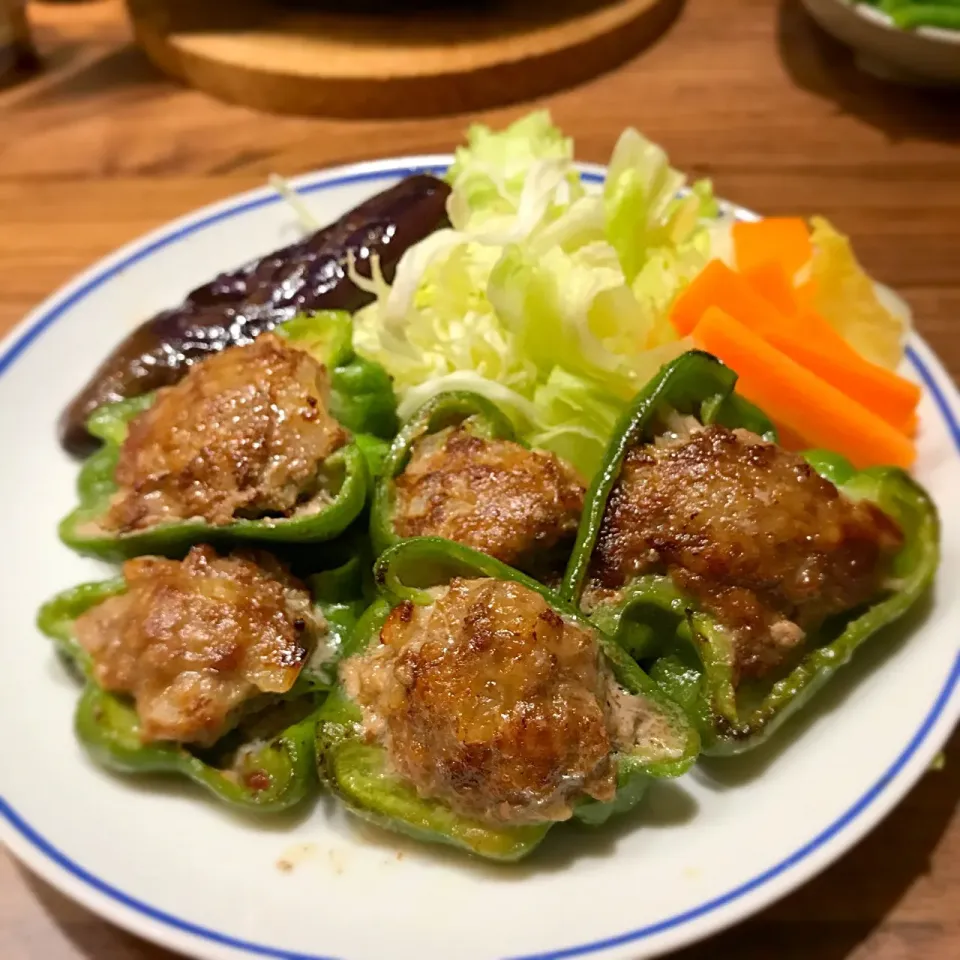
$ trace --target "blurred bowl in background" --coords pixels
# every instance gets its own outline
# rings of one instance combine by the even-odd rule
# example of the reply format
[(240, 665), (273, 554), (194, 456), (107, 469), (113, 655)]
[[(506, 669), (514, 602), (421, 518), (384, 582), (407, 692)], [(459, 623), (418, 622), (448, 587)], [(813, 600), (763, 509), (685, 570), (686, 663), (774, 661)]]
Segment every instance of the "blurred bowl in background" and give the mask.
[(875, 8), (852, 0), (801, 0), (807, 10), (824, 29), (857, 52), (859, 65), (865, 70), (888, 79), (909, 83), (938, 85), (960, 83), (960, 32), (929, 27), (909, 31), (896, 28), (887, 16)]

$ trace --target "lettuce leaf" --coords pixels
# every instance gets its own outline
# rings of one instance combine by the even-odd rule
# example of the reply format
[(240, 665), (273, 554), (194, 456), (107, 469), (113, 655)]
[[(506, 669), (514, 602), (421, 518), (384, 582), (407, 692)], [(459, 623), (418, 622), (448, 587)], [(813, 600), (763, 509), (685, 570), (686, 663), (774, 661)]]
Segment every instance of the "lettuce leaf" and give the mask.
[(626, 402), (664, 363), (690, 346), (678, 338), (668, 320), (671, 302), (710, 258), (716, 205), (708, 182), (685, 191), (685, 177), (671, 168), (663, 151), (632, 130), (626, 131), (615, 148), (603, 190), (587, 189), (573, 162), (573, 145), (541, 110), (497, 133), (482, 125), (472, 126), (447, 175), (453, 189), (447, 205), (452, 227), (426, 238), (402, 257), (391, 289), (376, 278), (367, 285), (378, 299), (355, 316), (355, 349), (384, 365), (393, 376), (403, 419), (430, 397), (447, 389), (474, 389), (500, 404), (527, 442), (565, 456), (589, 478), (597, 468), (616, 419)]
[(529, 114), (498, 133), (481, 124), (472, 125), (467, 132), (467, 145), (456, 150), (454, 162), (446, 176), (454, 189), (447, 209), (454, 228), (461, 230), (500, 218), (520, 217), (553, 190), (565, 184), (570, 195), (560, 198), (568, 203), (584, 192), (573, 164), (573, 142), (552, 124), (549, 112), (539, 111)]

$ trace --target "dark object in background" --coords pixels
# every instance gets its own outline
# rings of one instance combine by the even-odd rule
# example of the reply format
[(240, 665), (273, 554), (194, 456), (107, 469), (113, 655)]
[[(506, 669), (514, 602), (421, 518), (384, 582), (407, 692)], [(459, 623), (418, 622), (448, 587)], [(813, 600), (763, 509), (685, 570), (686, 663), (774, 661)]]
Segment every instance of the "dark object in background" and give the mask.
[(136, 396), (178, 382), (191, 364), (227, 347), (247, 343), (300, 312), (327, 309), (356, 310), (373, 299), (346, 276), (347, 253), (353, 251), (359, 274), (370, 277), (370, 257), (378, 254), (383, 275), (391, 281), (399, 258), (411, 246), (448, 223), (445, 208), (449, 187), (442, 181), (425, 173), (407, 178), (355, 208), (333, 224), (292, 245), (269, 254), (192, 291), (180, 306), (164, 311), (141, 325), (115, 348), (59, 418), (60, 442), (69, 453), (85, 457), (100, 444), (86, 430), (87, 417), (102, 404)]
[(0, 0), (0, 88), (10, 85), (28, 77), (39, 68), (40, 62), (26, 16), (26, 0)]

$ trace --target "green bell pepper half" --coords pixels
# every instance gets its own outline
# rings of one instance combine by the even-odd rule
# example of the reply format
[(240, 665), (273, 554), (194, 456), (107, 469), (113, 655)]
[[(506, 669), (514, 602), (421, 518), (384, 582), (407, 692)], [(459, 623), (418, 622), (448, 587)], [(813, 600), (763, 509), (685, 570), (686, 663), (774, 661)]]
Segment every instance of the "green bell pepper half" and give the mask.
[[(334, 453), (323, 465), (331, 480), (332, 498), (323, 509), (288, 518), (239, 519), (218, 527), (201, 520), (178, 521), (127, 533), (104, 532), (96, 527), (97, 520), (104, 515), (117, 488), (113, 475), (130, 420), (153, 404), (154, 395), (150, 394), (99, 407), (90, 417), (87, 429), (104, 443), (81, 467), (77, 485), (79, 504), (59, 525), (60, 540), (78, 552), (114, 561), (146, 553), (174, 556), (183, 555), (192, 543), (209, 542), (218, 545), (241, 541), (272, 543), (310, 543), (329, 540), (341, 534), (363, 510), (371, 484), (371, 465), (375, 468), (383, 457), (383, 442), (372, 434), (356, 433), (352, 442)], [(332, 370), (331, 411), (350, 430), (391, 431), (396, 424), (395, 401), (390, 379), (382, 368), (356, 356), (351, 348), (352, 323), (348, 314), (333, 311), (296, 317), (277, 331), (322, 361)]]
[(759, 409), (735, 393), (736, 374), (710, 354), (695, 350), (687, 352), (666, 365), (638, 393), (615, 425), (606, 455), (588, 490), (578, 535), (560, 591), (565, 601), (578, 603), (584, 587), (594, 547), (600, 532), (608, 498), (618, 478), (624, 457), (631, 448), (652, 438), (660, 416), (670, 411), (695, 417), (703, 424), (717, 423), (730, 428), (745, 428), (771, 441), (777, 441), (774, 425)]
[[(458, 814), (442, 801), (422, 798), (413, 786), (389, 771), (386, 749), (366, 742), (360, 733), (361, 709), (337, 687), (321, 708), (317, 732), (320, 779), (353, 813), (366, 820), (420, 840), (448, 844), (484, 858), (507, 862), (517, 861), (535, 850), (553, 823), (498, 826)], [(408, 600), (420, 605), (433, 602), (425, 588), (447, 584), (453, 577), (488, 577), (517, 582), (540, 594), (561, 616), (590, 627), (579, 615), (540, 583), (490, 557), (459, 544), (437, 538), (413, 538), (397, 544), (382, 555), (374, 568), (380, 594), (358, 625), (343, 656), (361, 652), (378, 641), (382, 627), (395, 605)], [(682, 775), (693, 764), (699, 751), (699, 736), (682, 710), (613, 642), (597, 632), (598, 641), (618, 682), (629, 692), (643, 696), (662, 712), (675, 736), (674, 744), (648, 742), (617, 757), (617, 796), (607, 803), (584, 798), (576, 807), (573, 815), (582, 822), (597, 825), (637, 804), (651, 780)]]
[[(645, 575), (625, 587), (616, 602), (599, 605), (592, 610), (589, 619), (648, 669), (650, 675), (694, 718), (707, 755), (734, 755), (763, 742), (814, 695), (872, 634), (905, 614), (929, 587), (939, 562), (939, 524), (936, 509), (926, 492), (899, 468), (887, 467), (858, 471), (840, 454), (813, 450), (804, 455), (810, 465), (851, 499), (868, 499), (898, 521), (906, 540), (894, 560), (890, 578), (897, 586), (866, 609), (830, 619), (807, 643), (807, 652), (788, 674), (766, 683), (751, 681), (738, 688), (734, 682), (734, 637), (728, 629), (675, 586), (668, 576)], [(650, 442), (664, 409), (696, 416), (703, 423), (719, 422), (731, 428), (743, 427), (769, 439), (776, 439), (768, 420), (757, 409), (733, 393), (737, 376), (709, 354), (693, 351), (668, 364), (637, 397), (615, 432), (605, 461), (587, 496), (584, 518), (561, 591), (566, 601), (579, 604), (611, 490), (617, 481), (626, 452), (635, 445)]]
[(402, 474), (410, 460), (414, 444), (423, 437), (440, 432), (445, 429), (462, 425), (472, 433), (485, 439), (517, 441), (511, 422), (491, 401), (480, 395), (466, 391), (450, 391), (436, 396), (419, 408), (395, 438), (384, 461), (375, 487), (371, 511), (370, 533), (375, 553), (379, 554), (402, 540), (395, 532), (394, 519), (396, 496), (396, 478)]
[[(96, 763), (115, 772), (176, 774), (187, 777), (232, 806), (266, 813), (282, 811), (296, 805), (316, 789), (314, 740), (317, 718), (316, 705), (322, 694), (330, 688), (341, 650), (355, 626), (363, 605), (357, 587), (361, 573), (356, 564), (322, 572), (309, 580), (315, 603), (327, 619), (329, 630), (325, 645), (330, 652), (316, 668), (307, 663), (285, 702), (265, 709), (262, 716), (272, 727), (262, 735), (245, 743), (239, 731), (228, 732), (222, 740), (229, 749), (194, 752), (177, 742), (144, 744), (140, 741), (138, 715), (129, 698), (105, 691), (92, 678), (92, 665), (87, 652), (75, 641), (74, 622), (81, 614), (109, 598), (124, 593), (127, 584), (122, 576), (101, 582), (83, 584), (61, 593), (42, 606), (36, 619), (40, 631), (53, 640), (65, 660), (86, 682), (75, 715), (75, 732), (82, 746)], [(254, 717), (253, 728), (265, 725)], [(287, 719), (290, 710), (298, 711)]]
[(397, 433), (398, 423), (392, 378), (381, 365), (357, 354), (353, 348), (353, 323), (349, 312), (328, 310), (297, 316), (277, 327), (274, 332), (286, 338), (311, 354), (329, 370), (331, 391), (329, 409), (332, 416), (353, 433), (391, 440)]
[(295, 690), (304, 687), (320, 692), (329, 692), (337, 685), (337, 667), (360, 619), (370, 603), (372, 590), (367, 550), (360, 548), (356, 554), (341, 564), (308, 576), (306, 582), (316, 605), (322, 613), (328, 625), (328, 632), (324, 646), (328, 654), (320, 664), (307, 663), (304, 667)]

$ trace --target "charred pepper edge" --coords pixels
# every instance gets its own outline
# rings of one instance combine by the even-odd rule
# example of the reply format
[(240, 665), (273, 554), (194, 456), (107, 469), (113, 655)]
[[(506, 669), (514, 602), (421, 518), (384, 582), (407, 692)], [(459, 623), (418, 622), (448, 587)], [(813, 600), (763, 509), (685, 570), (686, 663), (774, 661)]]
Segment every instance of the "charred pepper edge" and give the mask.
[[(455, 814), (442, 801), (421, 799), (413, 787), (398, 779), (384, 805), (394, 807), (394, 815), (371, 809), (357, 796), (365, 791), (343, 785), (344, 770), (338, 765), (343, 750), (360, 745), (359, 730), (360, 710), (338, 687), (321, 709), (318, 727), (318, 762), (321, 780), (353, 812), (366, 819), (418, 839), (447, 843), (489, 859), (513, 861), (529, 854), (540, 842), (554, 823), (499, 828)], [(357, 625), (345, 656), (360, 652), (375, 643), (389, 614), (399, 602), (410, 600), (420, 604), (433, 601), (421, 586), (442, 584), (455, 576), (480, 576), (517, 582), (540, 594), (553, 609), (589, 630), (590, 624), (542, 584), (480, 552), (441, 538), (414, 538), (400, 542), (382, 555), (374, 568), (381, 594)], [(593, 630), (618, 682), (628, 691), (646, 696), (663, 712), (672, 729), (682, 737), (683, 747), (675, 756), (655, 759), (626, 754), (619, 758), (617, 798), (605, 804), (584, 799), (575, 809), (573, 818), (596, 825), (638, 803), (647, 784), (654, 779), (678, 777), (693, 765), (699, 750), (699, 735), (684, 713), (620, 648), (598, 631)], [(396, 569), (406, 563), (417, 571), (417, 585), (406, 584)], [(383, 774), (385, 751), (374, 745), (364, 745), (364, 749), (380, 754), (377, 776), (366, 782), (367, 787)], [(395, 793), (399, 793), (407, 820), (398, 815)], [(435, 826), (437, 815), (446, 822), (444, 827)]]
[(512, 422), (490, 401), (481, 395), (467, 391), (449, 391), (437, 395), (423, 404), (406, 423), (394, 440), (384, 462), (379, 481), (375, 485), (371, 509), (370, 534), (377, 555), (403, 539), (396, 534), (393, 521), (396, 507), (396, 479), (405, 469), (409, 462), (414, 444), (422, 437), (437, 433), (446, 428), (471, 420), (472, 432), (486, 439), (517, 441)]
[[(171, 743), (142, 745), (136, 735), (137, 711), (121, 697), (102, 689), (92, 678), (90, 658), (75, 640), (72, 626), (77, 617), (98, 604), (125, 591), (126, 583), (123, 576), (104, 581), (85, 583), (59, 593), (40, 608), (37, 618), (38, 629), (56, 643), (57, 649), (84, 679), (84, 687), (77, 705), (74, 722), (75, 733), (86, 751), (99, 765), (119, 773), (165, 773), (185, 776), (222, 800), (240, 808), (267, 813), (290, 809), (310, 794), (315, 784), (314, 740), (318, 711), (315, 707), (308, 716), (273, 737), (249, 755), (243, 782), (208, 764), (182, 746)], [(264, 776), (268, 782), (267, 786), (253, 787)], [(315, 698), (315, 693), (304, 693), (303, 698)], [(113, 728), (105, 721), (108, 717), (114, 721)], [(315, 601), (322, 610), (324, 603)]]
[(606, 455), (587, 492), (579, 531), (560, 591), (565, 602), (577, 605), (583, 591), (590, 560), (601, 528), (607, 500), (620, 472), (624, 458), (631, 447), (642, 441), (660, 409), (669, 408), (698, 416), (703, 422), (718, 423), (728, 427), (745, 427), (769, 440), (776, 440), (776, 430), (762, 411), (733, 392), (737, 378), (735, 373), (710, 354), (693, 349), (663, 367), (659, 373), (647, 383), (617, 421)]
[[(915, 564), (907, 574), (908, 585), (870, 606), (867, 611), (850, 621), (837, 639), (822, 647), (814, 647), (788, 676), (776, 682), (759, 707), (744, 721), (738, 717), (730, 656), (717, 645), (730, 641), (729, 633), (715, 618), (699, 610), (695, 601), (674, 588), (665, 592), (647, 577), (627, 587), (625, 600), (591, 613), (591, 618), (620, 645), (628, 641), (625, 625), (634, 609), (644, 604), (677, 615), (682, 622), (677, 637), (659, 639), (659, 643), (686, 643), (700, 662), (696, 680), (685, 670), (685, 679), (671, 678), (671, 693), (686, 704), (702, 735), (706, 755), (728, 755), (743, 752), (766, 740), (787, 718), (794, 715), (871, 634), (904, 615), (931, 583), (939, 560), (937, 510), (924, 490), (902, 470), (888, 467), (857, 471), (843, 456), (827, 451), (811, 451), (804, 455), (813, 468), (847, 495), (865, 496), (873, 484), (873, 502), (900, 521), (908, 538), (896, 559), (917, 555)], [(645, 434), (660, 404), (670, 402), (670, 379), (688, 374), (721, 389), (702, 403), (713, 421), (732, 428), (745, 427), (772, 440), (771, 432), (760, 429), (766, 420), (761, 411), (732, 394), (737, 376), (709, 355), (691, 351), (670, 364), (644, 390), (618, 424), (607, 458), (588, 495), (581, 531), (561, 591), (568, 602), (579, 601), (608, 500), (626, 454), (633, 445), (650, 440)], [(659, 657), (651, 650), (653, 676), (666, 664), (664, 648)], [(909, 523), (902, 514), (916, 512)], [(714, 370), (703, 370), (706, 361)]]

